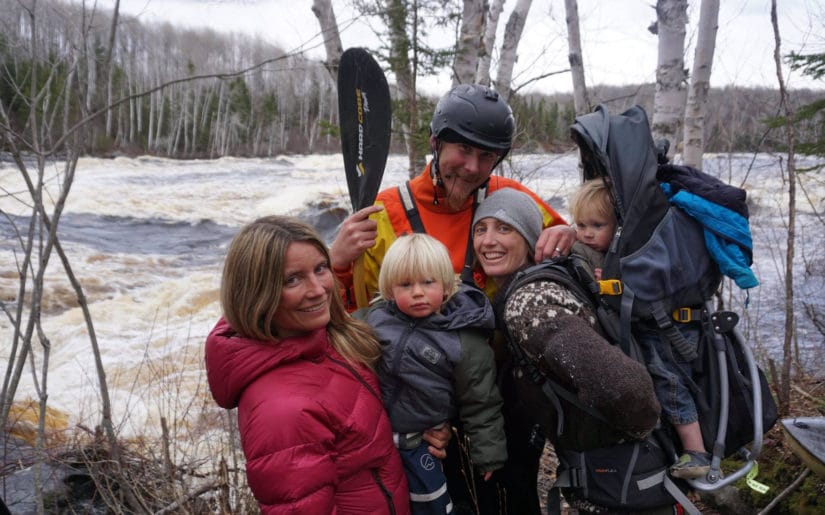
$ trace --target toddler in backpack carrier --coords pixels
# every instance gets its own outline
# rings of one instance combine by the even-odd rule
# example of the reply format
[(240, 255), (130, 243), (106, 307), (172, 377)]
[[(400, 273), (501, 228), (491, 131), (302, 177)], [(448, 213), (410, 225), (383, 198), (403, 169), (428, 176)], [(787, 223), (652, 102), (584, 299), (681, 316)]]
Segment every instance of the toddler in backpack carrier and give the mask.
[[(690, 381), (691, 368), (690, 361), (695, 355), (695, 349), (698, 344), (699, 330), (694, 323), (676, 323), (677, 329), (686, 343), (693, 349), (692, 356), (684, 356), (685, 351), (673, 347), (669, 339), (663, 337), (656, 328), (649, 329), (641, 325), (634, 333), (652, 377), (655, 390), (666, 420), (673, 425), (681, 443), (682, 453), (678, 461), (670, 469), (671, 475), (678, 478), (693, 479), (702, 477), (709, 472), (711, 455), (705, 450), (696, 405), (691, 391), (686, 383)], [(604, 177), (585, 181), (571, 199), (570, 210), (575, 224), (577, 239), (573, 252), (578, 262), (584, 265), (594, 290), (600, 280), (605, 254), (609, 249), (617, 229), (617, 220), (610, 190), (610, 181)]]

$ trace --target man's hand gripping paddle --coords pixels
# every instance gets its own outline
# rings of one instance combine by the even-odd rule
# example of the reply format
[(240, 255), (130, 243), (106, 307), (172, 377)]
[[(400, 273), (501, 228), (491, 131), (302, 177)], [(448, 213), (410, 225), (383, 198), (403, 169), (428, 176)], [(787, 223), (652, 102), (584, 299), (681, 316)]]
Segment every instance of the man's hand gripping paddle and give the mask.
[[(387, 80), (381, 68), (371, 55), (364, 48), (349, 48), (341, 55), (338, 74), (338, 93), (341, 142), (348, 188), (354, 212), (373, 204), (380, 187), (389, 151), (391, 131), (391, 100)], [(362, 256), (354, 262), (353, 279), (357, 307), (365, 307), (369, 300), (364, 286)]]

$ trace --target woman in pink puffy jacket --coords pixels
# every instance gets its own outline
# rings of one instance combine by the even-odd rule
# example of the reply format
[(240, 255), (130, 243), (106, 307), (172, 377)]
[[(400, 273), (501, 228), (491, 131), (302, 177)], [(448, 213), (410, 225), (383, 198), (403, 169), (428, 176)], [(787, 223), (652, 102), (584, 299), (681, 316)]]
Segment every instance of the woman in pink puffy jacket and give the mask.
[(227, 410), (236, 407), (249, 485), (263, 513), (408, 514), (410, 510), (407, 486), (373, 367), (380, 354), (379, 344), (367, 326), (346, 313), (330, 268), (329, 251), (313, 229), (303, 222), (287, 217), (269, 216), (243, 227), (234, 239), (226, 257), (221, 286), (222, 317), (207, 338), (205, 353), (209, 387), (216, 402)]

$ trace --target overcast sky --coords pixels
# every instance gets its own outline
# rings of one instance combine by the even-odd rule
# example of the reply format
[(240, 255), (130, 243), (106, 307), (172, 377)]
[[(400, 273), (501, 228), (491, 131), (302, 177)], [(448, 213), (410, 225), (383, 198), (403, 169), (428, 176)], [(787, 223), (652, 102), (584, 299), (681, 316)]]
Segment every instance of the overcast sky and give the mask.
[[(121, 0), (121, 11), (138, 17), (144, 22), (163, 21), (189, 27), (209, 27), (216, 30), (244, 32), (260, 36), (288, 50), (303, 48), (310, 57), (324, 58), (324, 49), (318, 34), (318, 23), (311, 10), (312, 0)], [(654, 0), (578, 0), (586, 78), (588, 85), (654, 82), (658, 39), (646, 29), (655, 19)], [(777, 83), (773, 54), (775, 45), (770, 19), (770, 0), (721, 0), (718, 30), (711, 82), (714, 87), (729, 85), (776, 87)], [(519, 48), (519, 60), (515, 69), (514, 84), (524, 83), (530, 78), (568, 68), (563, 0), (534, 0)], [(821, 0), (781, 0), (778, 4), (783, 55), (792, 51), (825, 52), (825, 7)], [(333, 0), (344, 46), (377, 46), (371, 27), (354, 16), (349, 0)], [(570, 75), (565, 73), (534, 82), (527, 89), (541, 92), (568, 91), (572, 89)], [(700, 0), (690, 0), (686, 58), (688, 69), (692, 62)], [(810, 87), (823, 90), (825, 82), (811, 80), (785, 67), (784, 77), (790, 88)], [(437, 94), (450, 87), (447, 76), (423, 82), (423, 88)], [(499, 28), (503, 29), (515, 0), (507, 0)], [(114, 0), (98, 0), (98, 5), (113, 6)], [(453, 38), (450, 33), (441, 34), (445, 43)]]

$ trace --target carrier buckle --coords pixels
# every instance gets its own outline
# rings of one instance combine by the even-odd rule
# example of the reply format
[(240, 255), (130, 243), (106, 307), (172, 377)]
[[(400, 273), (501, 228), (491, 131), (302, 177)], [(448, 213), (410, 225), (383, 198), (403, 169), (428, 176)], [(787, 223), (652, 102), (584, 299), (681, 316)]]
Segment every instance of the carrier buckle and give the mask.
[(676, 309), (672, 313), (672, 317), (675, 321), (683, 323), (687, 323), (692, 321), (692, 309), (688, 307), (681, 307)]
[(687, 307), (681, 307), (676, 309), (672, 313), (672, 317), (674, 321), (682, 323), (687, 323), (701, 320), (703, 311), (700, 309), (695, 309)]
[(599, 293), (602, 295), (622, 295), (622, 282), (618, 279), (609, 279), (607, 280), (602, 280), (598, 281), (599, 289)]

